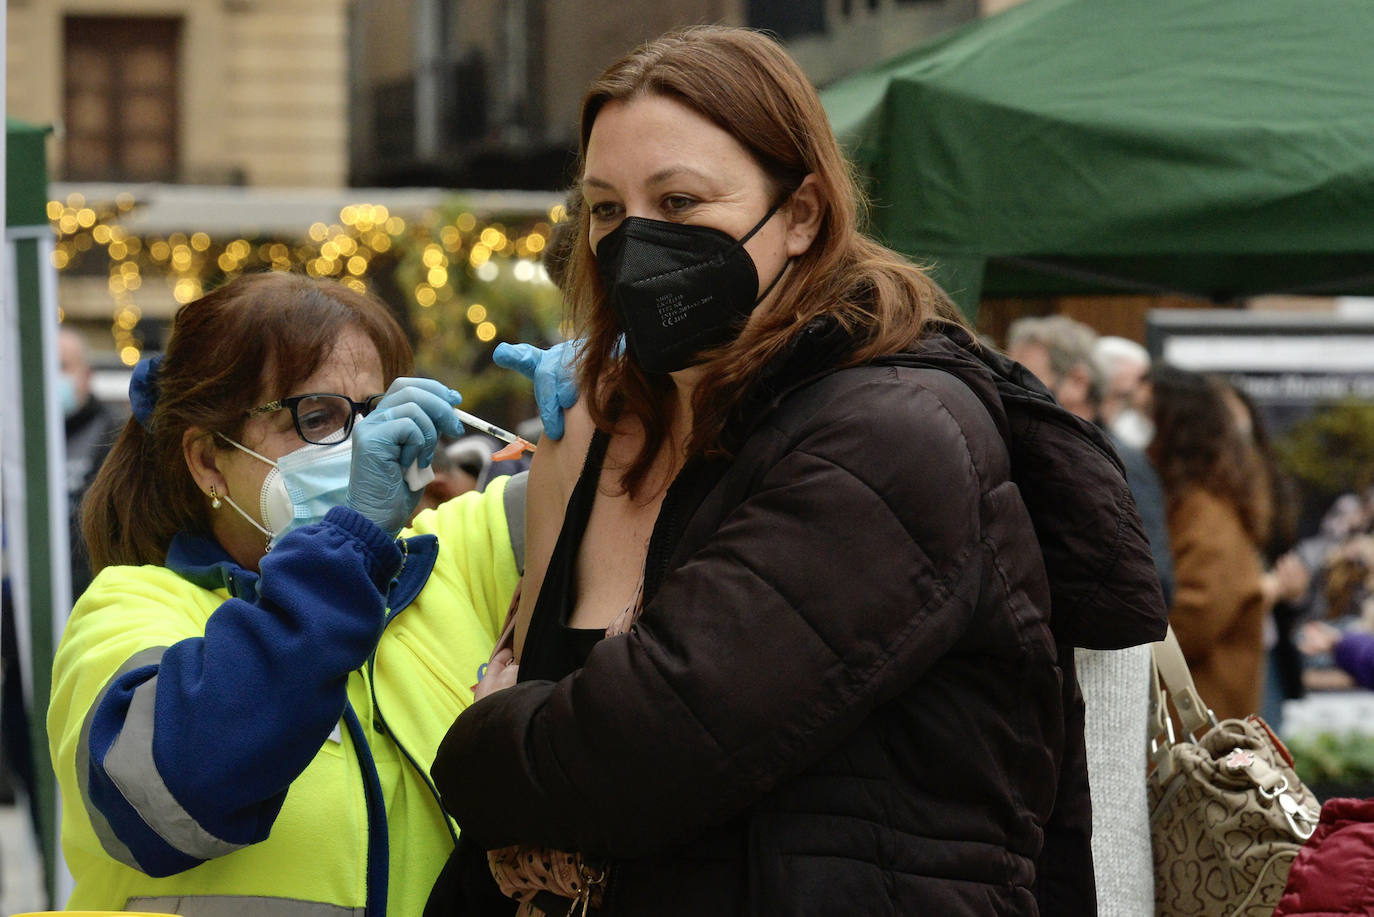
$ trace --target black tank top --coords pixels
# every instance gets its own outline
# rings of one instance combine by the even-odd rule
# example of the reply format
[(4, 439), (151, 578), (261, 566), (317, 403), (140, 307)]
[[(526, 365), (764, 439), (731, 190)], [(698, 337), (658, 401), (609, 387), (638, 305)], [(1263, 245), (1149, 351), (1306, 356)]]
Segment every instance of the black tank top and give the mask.
[(518, 680), (559, 680), (583, 666), (592, 647), (605, 636), (602, 628), (573, 628), (568, 625), (576, 600), (576, 561), (598, 490), (600, 476), (609, 440), (607, 432), (595, 431), (583, 467), (567, 506), (562, 527), (557, 540), (533, 611), (520, 662)]

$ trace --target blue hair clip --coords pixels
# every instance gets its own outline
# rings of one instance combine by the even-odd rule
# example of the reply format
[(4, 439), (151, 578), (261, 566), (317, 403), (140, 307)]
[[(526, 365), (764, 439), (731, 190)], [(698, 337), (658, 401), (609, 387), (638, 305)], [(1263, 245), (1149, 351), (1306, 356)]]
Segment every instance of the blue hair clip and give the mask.
[(129, 397), (133, 415), (146, 430), (151, 430), (153, 412), (159, 396), (159, 376), (163, 358), (162, 353), (141, 359), (135, 367), (129, 385)]

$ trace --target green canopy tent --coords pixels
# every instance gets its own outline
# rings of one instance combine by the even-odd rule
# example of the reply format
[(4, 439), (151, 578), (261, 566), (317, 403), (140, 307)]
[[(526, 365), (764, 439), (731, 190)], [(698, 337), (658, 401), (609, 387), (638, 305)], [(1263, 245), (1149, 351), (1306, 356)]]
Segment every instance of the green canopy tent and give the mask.
[(3, 285), (0, 289), (0, 387), (7, 399), (0, 431), (0, 480), (3, 484), (5, 574), (14, 603), (23, 688), (29, 714), (39, 828), (49, 896), (57, 897), (57, 798), (55, 781), (48, 759), (45, 721), (55, 640), (70, 607), (70, 569), (62, 420), (54, 391), (57, 374), (57, 326), (56, 273), (50, 262), (55, 240), (46, 214), (47, 194), (45, 139), (48, 130), (8, 119), (6, 124), (4, 216)]
[(830, 86), (821, 96), (835, 128), (859, 166), (874, 204), (873, 228), (890, 246), (927, 263), (963, 308), (972, 311), (981, 296), (1174, 291), (1219, 300), (1257, 293), (1374, 294), (1374, 5), (1360, 0), (1031, 0)]

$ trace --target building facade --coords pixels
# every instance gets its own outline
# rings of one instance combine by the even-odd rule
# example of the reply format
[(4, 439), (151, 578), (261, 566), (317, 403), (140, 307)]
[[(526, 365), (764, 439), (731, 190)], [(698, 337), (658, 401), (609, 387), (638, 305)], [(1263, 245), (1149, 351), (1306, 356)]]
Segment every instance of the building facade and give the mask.
[(636, 45), (675, 27), (699, 23), (745, 25), (774, 31), (786, 44), (819, 87), (981, 15), (983, 4), (998, 0), (623, 0), (614, 4), (601, 0), (360, 0), (354, 5), (350, 172), (355, 185), (421, 184), (555, 188), (568, 183), (575, 146), (577, 109), (585, 88), (605, 66)]
[(7, 112), (14, 117), (55, 127), (49, 151), (50, 172), (57, 180), (326, 187), (342, 186), (347, 180), (349, 38), (348, 0), (9, 0), (7, 31)]
[[(378, 188), (561, 189), (572, 180), (577, 110), (586, 86), (606, 65), (629, 49), (672, 28), (701, 22), (770, 29), (784, 41), (820, 87), (980, 15), (980, 0), (510, 0), (8, 0), (7, 102), (9, 115), (55, 128), (48, 142), (55, 224), (66, 220), (55, 255), (64, 320), (87, 333), (94, 350), (131, 356), (156, 343), (176, 307), (218, 281), (216, 265), (244, 266), (223, 248), (261, 250), (266, 242), (310, 246), (306, 229), (337, 223), (341, 207), (355, 203), (387, 204), (411, 223), (434, 207), (389, 197)], [(294, 232), (282, 222), (308, 213)], [(122, 199), (119, 212), (103, 213), (100, 207)], [(182, 260), (151, 255), (165, 247)]]
[(7, 110), (12, 116), (56, 127), (49, 151), (52, 174), (57, 180), (317, 187), (354, 185), (554, 188), (565, 182), (576, 142), (575, 113), (585, 86), (606, 64), (632, 47), (675, 26), (707, 22), (768, 28), (784, 40), (818, 87), (1010, 2), (1006, 0), (622, 0), (236, 0), (8, 0)]

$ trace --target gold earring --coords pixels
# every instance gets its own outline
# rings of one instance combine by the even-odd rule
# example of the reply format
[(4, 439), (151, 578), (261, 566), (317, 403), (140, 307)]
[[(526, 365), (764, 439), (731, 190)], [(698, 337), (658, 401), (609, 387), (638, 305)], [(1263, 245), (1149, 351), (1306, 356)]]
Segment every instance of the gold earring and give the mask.
[(216, 492), (216, 487), (212, 484), (210, 489), (211, 505), (212, 509), (219, 509), (222, 504), (220, 499)]

